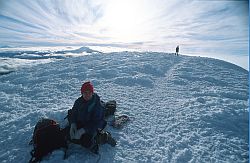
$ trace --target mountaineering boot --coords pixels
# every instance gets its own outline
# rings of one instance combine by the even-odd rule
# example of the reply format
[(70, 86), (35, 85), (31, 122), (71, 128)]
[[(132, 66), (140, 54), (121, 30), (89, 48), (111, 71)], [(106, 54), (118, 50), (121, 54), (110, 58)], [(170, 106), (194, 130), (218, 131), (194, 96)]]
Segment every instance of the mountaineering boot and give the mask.
[(94, 154), (98, 154), (99, 152), (99, 146), (96, 142), (90, 149), (90, 151), (94, 153)]
[(93, 139), (93, 144), (90, 148), (90, 151), (95, 154), (99, 154), (99, 146), (97, 138), (97, 134)]
[(116, 140), (113, 138), (112, 137), (110, 133), (105, 131), (100, 131), (96, 136), (96, 140), (98, 144), (106, 144), (106, 143), (111, 145), (113, 147), (117, 144)]
[(107, 143), (111, 145), (112, 147), (116, 146), (117, 142), (116, 141), (111, 135), (109, 132), (104, 133), (107, 135)]

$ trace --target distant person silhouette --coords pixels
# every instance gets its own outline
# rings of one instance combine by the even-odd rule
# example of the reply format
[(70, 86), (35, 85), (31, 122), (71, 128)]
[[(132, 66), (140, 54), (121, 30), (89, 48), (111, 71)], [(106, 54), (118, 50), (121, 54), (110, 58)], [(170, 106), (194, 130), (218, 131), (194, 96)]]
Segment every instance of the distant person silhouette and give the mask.
[(177, 55), (178, 57), (179, 53), (179, 44), (176, 48), (176, 52), (175, 55)]

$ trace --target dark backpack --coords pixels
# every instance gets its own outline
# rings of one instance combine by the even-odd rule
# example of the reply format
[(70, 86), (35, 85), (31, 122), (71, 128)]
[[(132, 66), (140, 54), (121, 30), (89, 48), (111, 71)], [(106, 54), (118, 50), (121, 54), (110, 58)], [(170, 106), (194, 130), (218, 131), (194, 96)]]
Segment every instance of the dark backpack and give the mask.
[(60, 128), (60, 125), (55, 121), (51, 119), (44, 118), (40, 120), (39, 120), (36, 125), (33, 134), (32, 141), (34, 148), (31, 152), (32, 157), (30, 161), (30, 163), (38, 162), (41, 161), (42, 157), (43, 157), (52, 152), (52, 151), (63, 147), (67, 149), (67, 145), (64, 134), (63, 133)]
[(105, 117), (107, 117), (111, 115), (114, 115), (115, 111), (116, 111), (116, 107), (117, 105), (115, 100), (111, 100), (109, 101), (105, 103), (104, 102), (105, 112)]

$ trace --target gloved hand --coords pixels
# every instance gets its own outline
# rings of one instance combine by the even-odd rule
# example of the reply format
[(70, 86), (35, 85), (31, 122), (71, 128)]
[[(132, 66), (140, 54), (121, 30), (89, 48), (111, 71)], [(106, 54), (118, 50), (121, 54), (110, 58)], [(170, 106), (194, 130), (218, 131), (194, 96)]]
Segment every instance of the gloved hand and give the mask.
[(77, 131), (77, 127), (75, 123), (72, 123), (70, 129), (70, 138), (73, 139), (74, 139), (75, 135)]
[(78, 130), (77, 131), (74, 136), (74, 139), (80, 139), (82, 135), (86, 132), (84, 128), (82, 128)]

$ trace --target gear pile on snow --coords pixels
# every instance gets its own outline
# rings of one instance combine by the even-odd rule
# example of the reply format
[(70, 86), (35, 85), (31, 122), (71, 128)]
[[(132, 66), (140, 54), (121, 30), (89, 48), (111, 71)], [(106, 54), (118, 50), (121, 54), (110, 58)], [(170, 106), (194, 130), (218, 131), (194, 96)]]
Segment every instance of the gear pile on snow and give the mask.
[[(57, 149), (61, 148), (65, 148), (65, 154), (64, 159), (66, 159), (66, 152), (68, 148), (67, 140), (68, 141), (77, 144), (81, 144), (81, 142), (75, 142), (71, 140), (69, 140), (69, 136), (67, 134), (69, 130), (69, 126), (63, 129), (61, 129), (59, 124), (54, 120), (46, 118), (42, 118), (42, 119), (38, 121), (35, 127), (33, 134), (32, 139), (29, 144), (33, 144), (34, 149), (31, 152), (32, 159), (31, 157), (30, 162), (31, 163), (33, 163), (41, 161), (43, 157), (47, 155)], [(102, 103), (105, 109), (105, 118), (112, 116), (115, 118), (112, 120), (110, 125), (114, 127), (115, 128), (121, 128), (129, 119), (130, 118), (126, 115), (122, 115), (116, 116), (115, 114), (117, 106), (117, 105), (115, 100), (114, 100), (106, 102), (106, 103), (102, 101)], [(110, 133), (102, 130), (100, 130), (95, 137), (95, 143), (91, 149), (90, 147), (90, 151), (96, 154), (98, 154), (99, 150), (99, 145), (107, 143), (114, 147), (117, 143), (115, 139), (112, 137)], [(69, 111), (68, 109), (68, 115), (64, 118), (66, 119), (67, 118), (70, 124), (71, 120), (72, 110), (71, 108)]]

